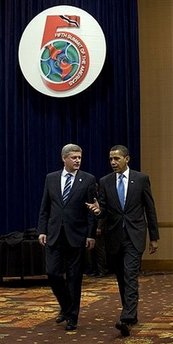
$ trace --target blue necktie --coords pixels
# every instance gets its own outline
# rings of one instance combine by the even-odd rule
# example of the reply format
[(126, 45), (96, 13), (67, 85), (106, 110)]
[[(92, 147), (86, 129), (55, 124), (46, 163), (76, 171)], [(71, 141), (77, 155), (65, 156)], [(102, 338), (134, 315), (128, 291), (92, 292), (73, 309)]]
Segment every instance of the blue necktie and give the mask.
[(118, 194), (122, 209), (124, 209), (125, 193), (124, 184), (123, 180), (124, 176), (125, 175), (121, 174), (118, 179), (118, 183), (117, 190)]
[(72, 183), (71, 177), (73, 176), (69, 173), (67, 174), (66, 175), (66, 180), (64, 188), (62, 198), (63, 196), (63, 202), (65, 203), (69, 195), (71, 187), (71, 181)]

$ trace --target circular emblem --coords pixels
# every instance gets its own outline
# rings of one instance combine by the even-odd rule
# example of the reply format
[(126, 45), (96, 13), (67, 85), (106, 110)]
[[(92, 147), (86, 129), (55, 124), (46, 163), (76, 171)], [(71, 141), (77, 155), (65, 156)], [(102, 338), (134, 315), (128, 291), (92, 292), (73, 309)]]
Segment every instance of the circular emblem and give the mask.
[[(54, 40), (47, 43), (42, 49), (39, 64), (40, 62), (40, 72), (43, 79), (46, 85), (52, 89), (56, 91), (64, 91), (72, 88), (77, 86), (81, 82), (85, 76), (88, 70), (89, 66), (89, 56), (88, 51), (83, 41), (73, 34), (74, 35), (68, 34), (68, 35), (64, 32), (59, 32), (59, 39)], [(80, 40), (80, 49), (75, 43), (76, 39), (79, 43)]]
[(106, 53), (106, 44), (103, 32), (97, 21), (87, 12), (76, 7), (70, 6), (56, 6), (48, 9), (37, 15), (27, 26), (22, 35), (19, 46), (19, 62), (23, 75), (33, 88), (44, 94), (55, 97), (65, 97), (77, 94), (84, 90), (92, 84), (98, 76), (104, 64)]

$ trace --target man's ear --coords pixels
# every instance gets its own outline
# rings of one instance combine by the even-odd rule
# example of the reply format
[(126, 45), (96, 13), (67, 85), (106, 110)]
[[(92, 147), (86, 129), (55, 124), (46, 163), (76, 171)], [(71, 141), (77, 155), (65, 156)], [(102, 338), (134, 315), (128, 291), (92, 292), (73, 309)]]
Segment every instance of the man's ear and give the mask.
[(126, 160), (128, 164), (130, 160), (130, 156), (126, 156)]

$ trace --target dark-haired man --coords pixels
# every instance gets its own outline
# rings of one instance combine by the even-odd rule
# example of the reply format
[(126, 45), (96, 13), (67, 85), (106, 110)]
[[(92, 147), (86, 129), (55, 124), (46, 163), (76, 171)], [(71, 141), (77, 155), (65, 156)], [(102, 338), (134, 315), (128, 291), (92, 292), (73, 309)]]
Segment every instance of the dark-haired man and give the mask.
[(130, 158), (128, 150), (125, 146), (117, 145), (111, 148), (109, 155), (110, 163), (114, 172), (101, 178), (99, 192), (99, 204), (96, 199), (93, 204), (87, 204), (88, 208), (94, 212), (98, 216), (106, 219), (106, 238), (109, 249), (109, 254), (111, 254), (111, 263), (114, 268), (117, 278), (122, 304), (122, 309), (120, 317), (120, 321), (116, 322), (115, 327), (120, 330), (123, 336), (128, 336), (132, 325), (136, 324), (138, 320), (137, 316), (138, 296), (138, 279), (141, 263), (141, 258), (145, 248), (146, 243), (147, 227), (150, 241), (149, 248), (150, 254), (156, 252), (158, 245), (157, 241), (159, 236), (156, 212), (151, 190), (149, 177), (141, 172), (130, 169), (128, 165)]

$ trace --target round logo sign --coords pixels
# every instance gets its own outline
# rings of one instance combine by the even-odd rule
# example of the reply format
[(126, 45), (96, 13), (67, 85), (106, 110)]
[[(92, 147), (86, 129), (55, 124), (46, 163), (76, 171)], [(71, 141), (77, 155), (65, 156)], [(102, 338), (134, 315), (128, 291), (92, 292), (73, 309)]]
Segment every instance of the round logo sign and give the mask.
[(33, 88), (44, 94), (55, 97), (65, 97), (74, 95), (84, 90), (93, 83), (101, 71), (105, 60), (106, 52), (106, 44), (103, 32), (97, 21), (89, 14), (83, 10), (72, 6), (57, 6), (48, 9), (42, 12), (34, 18), (28, 25), (24, 31), (19, 44), (19, 62), (23, 75)]

